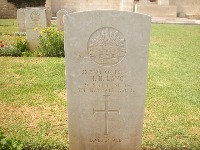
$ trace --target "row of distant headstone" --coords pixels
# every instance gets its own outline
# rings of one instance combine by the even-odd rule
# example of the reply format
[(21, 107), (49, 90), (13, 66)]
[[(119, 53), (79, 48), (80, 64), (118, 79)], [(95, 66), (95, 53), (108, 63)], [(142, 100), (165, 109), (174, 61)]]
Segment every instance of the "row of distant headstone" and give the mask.
[[(23, 8), (17, 10), (17, 18), (19, 30), (21, 32), (26, 32), (27, 38), (29, 45), (30, 49), (33, 50), (37, 48), (38, 46), (38, 40), (40, 33), (40, 32), (43, 28), (48, 27), (52, 24), (51, 23), (52, 14), (50, 10), (44, 7), (34, 8), (28, 7), (24, 9), (21, 9)], [(63, 30), (64, 25), (63, 22), (63, 16), (68, 13), (66, 10), (62, 9), (58, 11), (56, 15), (57, 15), (57, 26), (59, 30)]]

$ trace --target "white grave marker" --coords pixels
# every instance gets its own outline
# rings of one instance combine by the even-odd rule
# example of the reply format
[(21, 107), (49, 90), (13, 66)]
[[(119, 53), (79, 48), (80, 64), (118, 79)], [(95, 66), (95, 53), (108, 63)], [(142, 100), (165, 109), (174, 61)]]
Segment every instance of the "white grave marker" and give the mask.
[(26, 26), (27, 38), (29, 45), (30, 49), (33, 50), (37, 49), (38, 45), (39, 45), (38, 40), (40, 33), (41, 29), (45, 27), (47, 27), (47, 20), (46, 11), (45, 9), (35, 8), (28, 8), (25, 12), (25, 18)]
[(59, 30), (64, 30), (63, 16), (66, 14), (68, 14), (68, 12), (66, 10), (62, 9), (60, 10), (56, 13), (57, 19), (57, 26)]
[(17, 10), (17, 20), (20, 33), (21, 32), (26, 32), (25, 23), (25, 9), (21, 9), (23, 8)]
[(141, 148), (143, 121), (146, 84), (147, 78), (148, 56), (148, 48), (150, 33), (150, 17), (144, 15), (128, 12), (109, 10), (98, 10), (69, 14), (64, 17), (65, 33), (65, 56), (66, 68), (67, 90), (69, 137), (70, 150), (137, 150)]

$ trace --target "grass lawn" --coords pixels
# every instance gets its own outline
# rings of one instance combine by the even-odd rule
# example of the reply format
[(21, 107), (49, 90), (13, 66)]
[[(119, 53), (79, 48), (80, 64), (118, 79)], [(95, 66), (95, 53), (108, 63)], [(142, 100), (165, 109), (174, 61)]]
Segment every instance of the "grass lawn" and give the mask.
[(17, 22), (16, 19), (0, 19), (0, 41), (1, 39), (4, 43), (8, 43), (8, 44), (12, 43), (15, 37), (15, 32), (18, 32)]
[[(148, 82), (143, 137), (142, 149), (194, 149), (198, 150), (200, 147), (200, 26), (178, 25), (157, 25), (152, 25), (150, 48)], [(21, 141), (25, 145), (26, 149), (44, 149), (50, 147), (60, 149), (68, 149), (68, 141), (67, 118), (65, 94), (65, 83), (64, 58), (38, 58), (24, 57), (20, 58), (4, 57), (0, 57), (0, 127), (7, 137), (14, 138)]]
[(159, 147), (169, 149), (199, 149), (200, 147), (200, 26), (174, 25), (153, 25), (151, 32), (150, 53), (149, 66), (148, 83), (145, 116), (143, 138), (143, 146), (151, 148)]

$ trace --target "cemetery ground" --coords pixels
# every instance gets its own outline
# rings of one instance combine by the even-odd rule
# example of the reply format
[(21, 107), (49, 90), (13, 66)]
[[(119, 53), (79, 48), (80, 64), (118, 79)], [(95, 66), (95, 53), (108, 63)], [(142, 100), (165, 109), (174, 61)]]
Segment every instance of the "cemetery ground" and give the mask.
[[(161, 25), (157, 24), (151, 26), (151, 35), (149, 55), (149, 64), (147, 94), (145, 108), (145, 112), (142, 149), (200, 149), (200, 55), (200, 26), (180, 25)], [(12, 138), (20, 141), (25, 149), (53, 149), (53, 147), (59, 149), (68, 149), (67, 111), (65, 79), (64, 62), (64, 58), (30, 57), (0, 57), (0, 129), (8, 139)], [(11, 41), (17, 29), (15, 20), (0, 20), (0, 38), (7, 42)]]
[(1, 40), (3, 44), (9, 44), (13, 41), (15, 37), (14, 36), (15, 32), (19, 31), (18, 30), (17, 24), (16, 20), (12, 19), (0, 19), (0, 40)]

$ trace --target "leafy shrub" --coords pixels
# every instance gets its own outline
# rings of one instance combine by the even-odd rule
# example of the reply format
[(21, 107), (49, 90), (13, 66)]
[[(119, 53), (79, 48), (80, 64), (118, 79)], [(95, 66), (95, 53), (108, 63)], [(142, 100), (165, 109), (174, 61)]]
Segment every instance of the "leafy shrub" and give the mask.
[(21, 142), (18, 141), (14, 139), (10, 139), (4, 136), (4, 135), (1, 129), (0, 130), (0, 149), (3, 150), (22, 150), (22, 146)]
[(64, 35), (62, 31), (59, 31), (56, 27), (50, 26), (52, 27), (44, 28), (40, 33), (40, 39), (39, 37), (40, 46), (39, 51), (40, 51), (42, 56), (53, 57), (64, 57)]
[(25, 53), (29, 53), (28, 43), (25, 37), (20, 36), (16, 38), (16, 40), (13, 45), (15, 48), (21, 51), (22, 55), (25, 55)]
[(27, 41), (25, 37), (21, 36), (17, 36), (13, 44), (6, 46), (2, 48), (0, 48), (0, 56), (16, 56), (14, 57), (21, 56), (28, 56), (29, 54), (28, 42)]
[(6, 47), (0, 49), (0, 56), (14, 56), (15, 57), (22, 56), (22, 54), (20, 50), (15, 48), (13, 45), (10, 45)]

